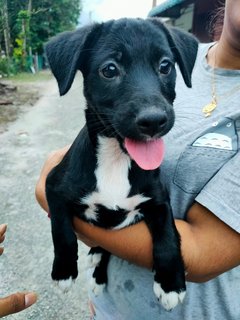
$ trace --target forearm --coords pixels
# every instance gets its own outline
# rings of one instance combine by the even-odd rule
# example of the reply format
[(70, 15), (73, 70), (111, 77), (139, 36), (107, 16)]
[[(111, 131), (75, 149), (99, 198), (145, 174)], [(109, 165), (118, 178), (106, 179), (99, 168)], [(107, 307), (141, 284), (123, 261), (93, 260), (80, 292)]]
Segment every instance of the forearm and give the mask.
[[(153, 248), (151, 235), (147, 226), (143, 221), (139, 223), (120, 230), (108, 230), (96, 227), (82, 221), (77, 218), (74, 218), (74, 226), (78, 233), (89, 239), (118, 257), (145, 268), (152, 269), (153, 263), (153, 259), (152, 252)], [(194, 241), (186, 241), (184, 240), (193, 238), (191, 228), (188, 223), (180, 220), (176, 220), (176, 225), (179, 233), (184, 235), (181, 242), (181, 248), (183, 255), (185, 265), (188, 272), (188, 280), (191, 280), (191, 272), (190, 267), (194, 258)]]
[[(187, 273), (187, 280), (194, 282), (205, 282), (234, 267), (240, 264), (240, 235), (226, 225), (206, 209), (197, 204), (193, 206), (188, 215), (188, 221), (179, 220), (175, 220), (176, 226), (181, 238), (181, 250)], [(74, 220), (74, 226), (77, 232), (117, 256), (140, 266), (151, 269), (153, 264), (152, 253), (152, 238), (147, 226), (144, 222), (119, 230), (107, 230), (89, 225), (76, 218)]]
[(82, 235), (86, 238), (90, 239), (94, 243), (104, 248), (113, 254), (121, 258), (138, 265), (147, 268), (152, 268), (152, 241), (151, 236), (145, 223), (141, 222), (136, 225), (133, 225), (119, 230), (115, 230), (105, 229), (88, 224), (75, 217), (74, 220), (74, 227), (76, 231), (80, 236)]
[[(188, 273), (187, 280), (197, 282), (201, 282), (206, 281), (240, 264), (240, 235), (225, 224), (212, 213), (199, 204), (195, 203), (189, 211), (187, 215), (187, 221), (175, 220), (176, 226), (181, 238), (181, 250), (186, 269)], [(151, 269), (153, 264), (152, 251), (152, 239), (148, 228), (144, 222), (119, 230), (108, 230), (96, 227), (84, 222), (77, 218), (74, 218), (74, 227), (76, 231), (83, 240), (87, 239), (87, 243), (93, 243), (104, 248), (115, 255), (143, 267)], [(49, 211), (45, 193), (45, 183), (48, 172), (56, 165), (60, 162), (69, 147), (68, 146), (50, 155), (42, 170), (41, 175), (36, 187), (36, 197), (43, 209), (48, 212)]]

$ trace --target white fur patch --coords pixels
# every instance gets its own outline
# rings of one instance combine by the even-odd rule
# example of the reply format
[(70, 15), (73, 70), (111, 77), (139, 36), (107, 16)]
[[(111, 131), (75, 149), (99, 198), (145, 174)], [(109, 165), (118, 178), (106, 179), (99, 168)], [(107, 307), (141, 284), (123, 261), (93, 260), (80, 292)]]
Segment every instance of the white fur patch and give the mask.
[(92, 277), (90, 281), (90, 287), (95, 296), (97, 296), (101, 294), (102, 294), (103, 291), (106, 286), (106, 284), (104, 284), (100, 285), (96, 283), (95, 278)]
[(102, 256), (102, 254), (100, 253), (97, 253), (93, 254), (88, 254), (87, 259), (87, 267), (90, 268), (95, 267), (100, 263)]
[(121, 229), (125, 227), (130, 225), (137, 217), (140, 219), (144, 216), (140, 213), (139, 214), (139, 210), (133, 210), (131, 211), (130, 211), (126, 217), (126, 219), (121, 223), (112, 229)]
[(129, 156), (123, 152), (119, 145), (119, 143), (116, 138), (99, 137), (99, 146), (97, 152), (98, 165), (95, 171), (95, 173), (97, 184), (96, 190), (81, 200), (81, 203), (89, 206), (84, 213), (87, 219), (93, 220), (97, 221), (97, 215), (96, 204), (100, 204), (109, 209), (116, 210), (119, 208), (124, 209), (129, 212), (126, 219), (115, 229), (122, 228), (132, 223), (137, 215), (142, 216), (135, 208), (141, 203), (150, 199), (140, 194), (128, 197), (131, 188), (128, 177), (129, 170), (131, 166), (131, 160)]
[(64, 293), (68, 292), (71, 288), (73, 283), (72, 277), (70, 277), (70, 278), (66, 280), (62, 280), (58, 281), (57, 282), (58, 287), (60, 288), (63, 293)]
[(165, 292), (162, 288), (160, 284), (154, 281), (153, 290), (156, 296), (161, 303), (164, 308), (168, 311), (169, 311), (174, 308), (179, 304), (177, 303), (182, 303), (186, 293), (186, 291), (182, 291), (179, 293), (173, 291), (168, 293)]

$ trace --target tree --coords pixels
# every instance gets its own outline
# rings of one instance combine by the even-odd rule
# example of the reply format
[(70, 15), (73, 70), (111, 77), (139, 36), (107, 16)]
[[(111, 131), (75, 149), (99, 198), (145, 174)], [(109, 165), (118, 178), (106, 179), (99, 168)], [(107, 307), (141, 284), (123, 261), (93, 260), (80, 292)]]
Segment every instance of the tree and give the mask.
[(60, 0), (56, 1), (50, 0), (44, 0), (38, 1), (34, 0), (33, 3), (33, 7), (32, 11), (30, 33), (31, 31), (31, 42), (33, 51), (42, 52), (43, 43), (51, 37), (60, 32), (67, 30), (71, 30), (75, 28), (77, 24), (80, 13), (80, 0)]
[(2, 40), (4, 41), (5, 49), (5, 53), (8, 58), (10, 55), (11, 40), (9, 24), (8, 13), (8, 5), (7, 0), (1, 0), (0, 2), (1, 14), (1, 18), (0, 23), (1, 21)]
[(26, 51), (31, 47), (34, 52), (42, 53), (43, 49), (43, 44), (52, 36), (65, 30), (70, 30), (76, 27), (80, 13), (80, 0), (0, 0), (0, 47), (4, 48), (5, 52), (11, 54), (9, 48), (11, 43), (16, 48), (20, 47), (16, 42), (17, 39), (23, 39), (25, 51)]

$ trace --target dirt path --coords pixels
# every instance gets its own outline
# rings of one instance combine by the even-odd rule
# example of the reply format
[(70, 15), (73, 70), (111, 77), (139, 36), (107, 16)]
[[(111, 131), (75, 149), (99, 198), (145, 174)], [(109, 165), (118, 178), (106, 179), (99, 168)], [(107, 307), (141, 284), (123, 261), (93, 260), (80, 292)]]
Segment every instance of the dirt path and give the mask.
[(86, 247), (82, 244), (79, 249), (79, 266), (80, 274), (73, 289), (67, 294), (63, 294), (53, 286), (50, 275), (53, 256), (53, 251), (49, 221), (35, 201), (34, 190), (37, 179), (44, 160), (49, 152), (70, 143), (76, 135), (84, 122), (83, 109), (85, 103), (81, 94), (82, 90), (81, 79), (77, 78), (71, 92), (63, 98), (59, 98), (58, 91), (54, 80), (45, 82), (42, 97), (33, 108), (27, 108), (16, 121), (9, 123), (6, 131), (0, 134), (0, 223), (8, 223), (8, 231), (5, 243), (5, 254), (0, 257), (0, 297), (16, 291), (33, 290), (39, 294), (39, 300), (37, 304), (21, 313), (8, 317), (8, 319), (24, 320), (28, 319), (41, 320), (80, 320), (89, 319), (87, 300), (86, 281), (83, 261), (86, 253)]
[(41, 77), (37, 76), (35, 77), (39, 80), (30, 82), (31, 78), (35, 75), (29, 75), (28, 81), (21, 81), (4, 79), (0, 79), (0, 133), (1, 133), (7, 130), (9, 123), (16, 121), (21, 114), (25, 112), (30, 108), (34, 106), (38, 100), (42, 97), (43, 93), (45, 90), (46, 82), (50, 77), (50, 72), (46, 71), (41, 73)]

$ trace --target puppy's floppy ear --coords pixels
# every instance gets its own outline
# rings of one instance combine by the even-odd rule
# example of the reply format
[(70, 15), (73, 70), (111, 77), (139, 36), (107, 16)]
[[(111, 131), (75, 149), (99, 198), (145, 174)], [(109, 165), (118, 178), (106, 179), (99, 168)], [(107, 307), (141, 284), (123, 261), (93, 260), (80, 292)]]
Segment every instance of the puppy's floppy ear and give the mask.
[(188, 87), (192, 87), (191, 80), (191, 76), (192, 72), (195, 62), (197, 54), (198, 48), (198, 42), (196, 38), (192, 35), (184, 31), (177, 28), (171, 27), (169, 31), (168, 39), (172, 50), (173, 51), (182, 74), (185, 83)]
[(192, 72), (195, 62), (197, 54), (198, 48), (198, 41), (193, 35), (178, 28), (174, 27), (168, 27), (162, 23), (159, 18), (151, 18), (152, 23), (159, 27), (166, 33), (170, 47), (175, 57), (177, 64), (178, 64), (184, 79), (185, 83), (188, 87), (191, 87), (191, 76)]
[(88, 49), (92, 48), (91, 47), (91, 37), (100, 25), (101, 24), (93, 24), (79, 29), (75, 31), (69, 32), (65, 32), (57, 36), (52, 39), (46, 44), (45, 49), (46, 55), (51, 69), (58, 83), (60, 95), (63, 95), (68, 92), (72, 84), (77, 70), (81, 70), (81, 65), (86, 56), (89, 55)]

